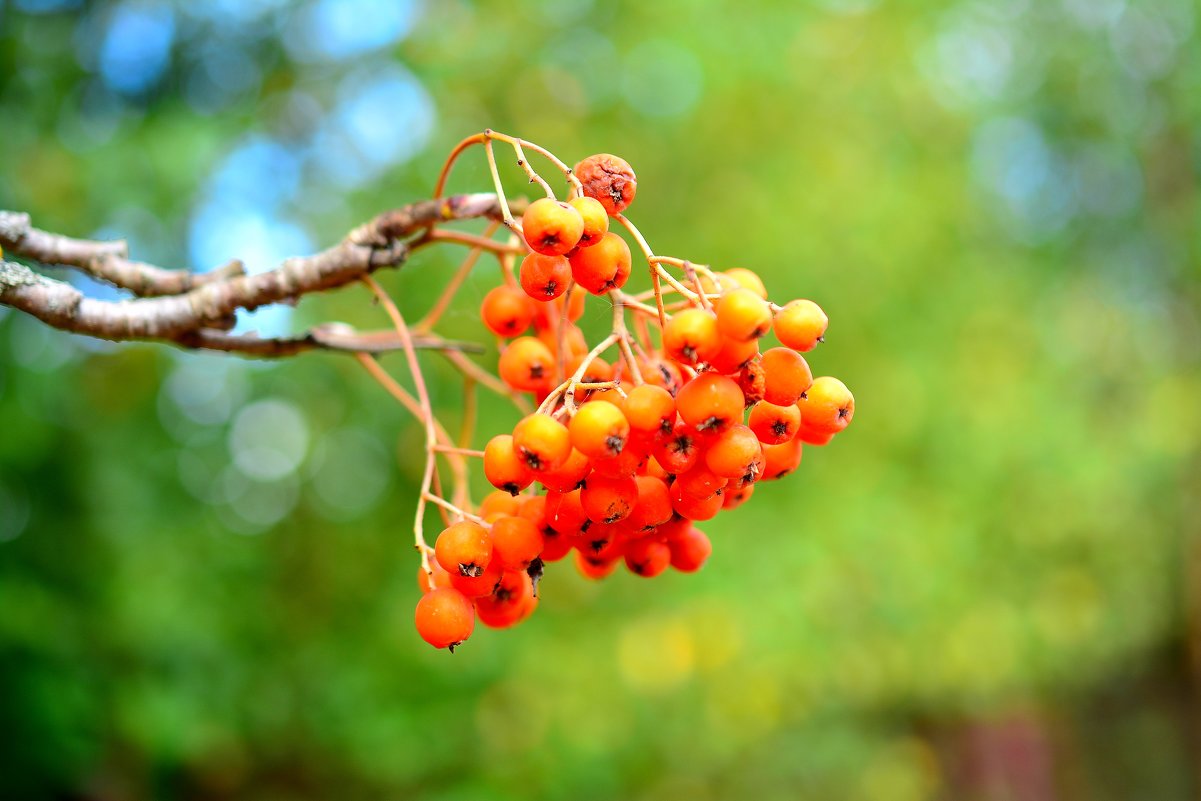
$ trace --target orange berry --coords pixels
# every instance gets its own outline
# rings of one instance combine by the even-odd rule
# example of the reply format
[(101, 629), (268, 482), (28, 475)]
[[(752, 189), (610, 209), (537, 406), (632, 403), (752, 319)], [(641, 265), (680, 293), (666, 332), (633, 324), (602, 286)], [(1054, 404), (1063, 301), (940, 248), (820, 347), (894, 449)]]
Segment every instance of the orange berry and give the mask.
[(821, 446), (827, 445), (834, 436), (833, 432), (822, 431), (807, 426), (802, 422), (798, 431), (797, 437), (806, 444)]
[[(636, 361), (639, 371), (644, 383), (665, 389), (670, 395), (675, 396), (683, 382), (683, 375), (679, 367), (672, 361), (655, 356), (651, 356), (647, 358), (636, 357)], [(628, 370), (628, 366), (623, 359), (617, 369), (617, 378), (636, 384)]]
[(627, 281), (632, 268), (631, 252), (624, 239), (612, 232), (607, 232), (601, 238), (599, 242), (587, 248), (578, 249), (569, 255), (571, 273), (578, 285), (594, 295), (600, 295), (612, 289), (621, 288)]
[(576, 545), (577, 550), (591, 558), (608, 560), (620, 556), (622, 543), (619, 539), (619, 528), (614, 525), (594, 521)]
[(546, 302), (560, 297), (566, 290), (571, 279), (571, 269), (567, 257), (560, 255), (550, 256), (537, 253), (531, 253), (524, 257), (519, 268), (519, 282), (526, 295), (537, 301)]
[(576, 197), (567, 202), (579, 212), (584, 223), (583, 231), (578, 247), (587, 248), (597, 243), (607, 233), (609, 225), (608, 213), (603, 205), (597, 199), (585, 195)]
[(650, 434), (670, 431), (676, 416), (675, 400), (669, 392), (661, 387), (649, 384), (642, 384), (630, 390), (620, 406), (632, 431)]
[(578, 540), (590, 526), (592, 522), (584, 509), (582, 502), (582, 490), (578, 489), (570, 492), (560, 494), (555, 500), (553, 510), (549, 499), (547, 513), (550, 518), (550, 523), (560, 533), (573, 540)]
[(854, 412), (854, 397), (845, 385), (839, 379), (827, 376), (816, 378), (797, 403), (802, 415), (802, 424), (804, 428), (833, 434), (842, 431), (851, 422)]
[(669, 488), (664, 480), (649, 476), (636, 476), (635, 480), (637, 487), (637, 500), (631, 513), (624, 522), (633, 532), (648, 532), (671, 519), (673, 510), (671, 506)]
[(824, 341), (824, 335), (828, 325), (828, 317), (818, 305), (809, 300), (800, 299), (789, 302), (777, 313), (773, 326), (777, 336), (782, 344), (795, 350), (805, 352), (813, 349), (817, 343)]
[(500, 579), (503, 571), (498, 560), (492, 560), (485, 571), (480, 576), (467, 576), (452, 572), (450, 574), (451, 585), (457, 590), (468, 597), (473, 598), (491, 593)]
[(590, 458), (597, 459), (615, 456), (621, 453), (629, 437), (630, 426), (619, 407), (606, 401), (589, 401), (581, 405), (569, 424), (571, 445)]
[(794, 405), (779, 406), (766, 401), (762, 401), (751, 407), (748, 422), (749, 426), (761, 443), (774, 445), (791, 440), (797, 434), (801, 424), (801, 414), (799, 408)]
[(720, 353), (721, 345), (716, 318), (711, 312), (701, 309), (687, 309), (675, 314), (667, 323), (662, 332), (663, 350), (672, 358), (683, 363), (692, 365), (708, 362)]
[[(613, 381), (615, 369), (611, 364), (600, 358), (592, 358), (581, 377), (581, 383), (600, 383)], [(583, 403), (590, 399), (596, 398), (600, 393), (611, 392), (620, 400), (621, 396), (612, 390), (603, 390), (576, 388), (574, 395), (577, 403)], [(574, 375), (583, 357), (569, 359), (564, 372), (568, 375)]]
[(736, 422), (741, 421), (744, 407), (744, 396), (736, 382), (731, 378), (707, 371), (685, 384), (677, 393), (676, 404), (681, 419), (699, 431), (719, 431)]
[(666, 543), (651, 537), (646, 537), (629, 543), (626, 547), (624, 557), (627, 568), (636, 575), (646, 578), (652, 578), (664, 572), (671, 563), (671, 551)]
[(622, 520), (629, 516), (638, 498), (638, 484), (632, 477), (611, 478), (594, 474), (588, 478), (582, 491), (581, 502), (587, 516), (595, 522), (609, 524)]
[(776, 445), (763, 445), (764, 467), (759, 479), (766, 480), (777, 479), (795, 470), (800, 464), (802, 457), (802, 441), (799, 436), (789, 441)]
[(597, 154), (581, 160), (575, 167), (573, 171), (583, 186), (586, 195), (599, 201), (610, 216), (620, 213), (632, 203), (636, 194), (637, 182), (636, 176), (629, 164), (624, 159), (610, 154)]
[(728, 375), (737, 373), (749, 364), (759, 352), (758, 341), (754, 340), (745, 342), (722, 337), (720, 350), (709, 363), (715, 372)]
[(728, 510), (734, 509), (741, 505), (750, 498), (755, 489), (755, 484), (749, 483), (738, 486), (728, 487), (724, 494), (723, 509)]
[(710, 444), (705, 454), (705, 465), (717, 475), (730, 479), (740, 478), (747, 482), (752, 482), (758, 478), (764, 468), (764, 457), (761, 443), (750, 428), (738, 423), (720, 433)]
[(724, 490), (719, 490), (708, 498), (699, 499), (688, 495), (678, 483), (671, 486), (670, 497), (674, 511), (680, 516), (689, 520), (702, 521), (712, 519), (722, 508)]
[(579, 212), (572, 205), (550, 198), (541, 198), (530, 203), (522, 217), (522, 230), (526, 242), (533, 251), (546, 255), (563, 255), (575, 248), (583, 235), (584, 221)]
[[(575, 322), (581, 318), (585, 309), (585, 304), (588, 293), (581, 291), (572, 291), (569, 300), (567, 295), (563, 294), (548, 302), (536, 304), (534, 322), (535, 328), (540, 332), (557, 329), (565, 314), (568, 321)], [(568, 267), (568, 278), (570, 278), (570, 267)]]
[(474, 629), (475, 613), (471, 602), (460, 592), (452, 588), (437, 588), (426, 594), (419, 600), (415, 612), (415, 622), (418, 633), (426, 642), (437, 648), (448, 648), (452, 651), (457, 646), (469, 638)]
[(765, 381), (763, 398), (771, 403), (782, 406), (794, 405), (813, 382), (812, 374), (806, 360), (796, 351), (786, 347), (776, 347), (763, 352), (761, 358)]
[(502, 514), (507, 515), (516, 514), (523, 500), (501, 490), (494, 490), (484, 497), (479, 506), (479, 516), (484, 517), (496, 514)]
[(564, 362), (564, 374), (571, 375), (590, 349), (583, 331), (573, 324), (565, 321), (558, 326), (540, 331), (537, 337), (547, 348), (553, 354), (558, 355), (561, 339)]
[(577, 568), (583, 577), (595, 580), (603, 579), (612, 573), (617, 563), (617, 559), (602, 559), (590, 557), (577, 550), (575, 559)]
[(698, 529), (689, 526), (685, 533), (668, 541), (670, 552), (670, 563), (673, 568), (682, 572), (689, 573), (695, 572), (701, 568), (712, 553), (712, 544), (708, 537)]
[(591, 464), (587, 456), (573, 448), (562, 464), (555, 468), (541, 474), (537, 477), (548, 490), (559, 492), (568, 492), (578, 488), (581, 483), (591, 470)]
[(741, 368), (734, 377), (744, 395), (744, 403), (749, 406), (763, 399), (766, 388), (766, 377), (761, 355), (756, 355)]
[(498, 560), (504, 570), (525, 570), (533, 559), (539, 556), (543, 547), (543, 536), (533, 521), (521, 516), (503, 516), (494, 522), (491, 529), (493, 553), (493, 558)]
[(696, 464), (701, 454), (699, 445), (700, 435), (684, 422), (678, 422), (673, 427), (670, 433), (666, 435), (653, 446), (652, 451), (655, 460), (670, 474), (678, 475), (688, 470)]
[(709, 498), (728, 484), (729, 478), (715, 474), (705, 463), (699, 463), (676, 478), (676, 482), (687, 496), (698, 499), (705, 499)]
[(723, 336), (740, 341), (750, 341), (763, 336), (771, 327), (772, 317), (770, 308), (766, 301), (751, 290), (743, 288), (738, 288), (724, 293), (719, 300), (716, 308), (718, 329)]
[[(752, 271), (744, 268), (731, 268), (720, 274), (724, 277), (730, 279), (739, 287), (750, 290), (762, 299), (767, 300), (768, 293), (760, 277)], [(723, 281), (723, 287), (728, 283)]]
[(516, 424), (512, 435), (513, 447), (528, 469), (537, 474), (554, 469), (566, 461), (571, 451), (571, 443), (567, 427), (550, 415), (542, 412), (528, 415)]
[(449, 526), (440, 533), (435, 544), (435, 559), (448, 573), (471, 577), (477, 577), (483, 574), (492, 558), (492, 538), (488, 530), (476, 523), (469, 521), (460, 521)]
[(531, 484), (535, 476), (528, 468), (514, 447), (512, 435), (503, 434), (494, 436), (486, 445), (484, 450), (483, 465), (486, 478), (493, 486), (514, 496)]
[(512, 626), (522, 621), (536, 609), (538, 603), (530, 576), (523, 571), (505, 571), (492, 593), (475, 599), (474, 605), (479, 621), (492, 628), (504, 628)]
[(436, 588), (452, 586), (450, 574), (434, 559), (429, 562), (430, 571), (428, 574), (423, 567), (418, 566), (417, 579), (419, 588), (424, 594)]
[(650, 442), (636, 442), (630, 439), (623, 448), (620, 454), (613, 456), (594, 459), (592, 463), (593, 474), (613, 478), (632, 477), (644, 469), (649, 458), (649, 452)]
[(534, 317), (534, 310), (528, 297), (520, 291), (510, 286), (502, 284), (489, 291), (485, 296), (481, 304), (481, 318), (488, 329), (499, 336), (512, 337), (522, 333), (528, 328)]
[(549, 388), (554, 370), (554, 357), (551, 351), (544, 343), (533, 337), (523, 336), (514, 340), (505, 348), (500, 357), (498, 371), (502, 380), (513, 388), (532, 392)]

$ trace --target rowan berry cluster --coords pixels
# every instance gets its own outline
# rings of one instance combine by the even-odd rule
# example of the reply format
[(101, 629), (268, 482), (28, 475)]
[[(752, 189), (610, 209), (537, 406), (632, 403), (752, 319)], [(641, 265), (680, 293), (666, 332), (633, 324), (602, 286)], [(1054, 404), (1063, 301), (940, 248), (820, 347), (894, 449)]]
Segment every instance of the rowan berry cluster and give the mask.
[[(494, 139), (514, 144), (519, 162), (548, 195), (529, 204), (520, 220), (506, 220), (526, 254), (481, 304), (482, 323), (502, 342), (498, 377), (513, 396), (531, 396), (537, 404), (510, 432), (493, 435), (478, 454), (493, 490), (474, 512), (438, 499), (439, 506), (452, 511), (431, 552), (424, 548), (416, 622), (420, 636), (437, 648), (457, 646), (471, 635), (476, 619), (490, 627), (509, 627), (527, 618), (538, 605), (537, 586), (547, 564), (570, 558), (585, 577), (604, 578), (621, 564), (638, 576), (653, 578), (670, 568), (689, 573), (700, 569), (713, 550), (709, 538), (694, 525), (749, 501), (758, 481), (779, 479), (800, 466), (803, 445), (825, 445), (852, 421), (855, 399), (836, 377), (814, 377), (804, 356), (823, 340), (828, 320), (819, 305), (803, 299), (775, 306), (757, 274), (741, 267), (722, 271), (654, 254), (623, 213), (636, 194), (636, 176), (626, 161), (607, 154), (590, 157), (564, 172), (572, 187), (568, 201), (559, 201), (525, 160), (521, 141), (487, 131), (483, 136), (499, 198), (506, 205), (490, 146)], [(613, 330), (592, 348), (578, 325), (588, 295), (605, 296), (613, 308)], [(623, 291), (633, 269), (630, 246), (610, 225), (623, 226), (645, 254), (653, 287), (637, 295)]]

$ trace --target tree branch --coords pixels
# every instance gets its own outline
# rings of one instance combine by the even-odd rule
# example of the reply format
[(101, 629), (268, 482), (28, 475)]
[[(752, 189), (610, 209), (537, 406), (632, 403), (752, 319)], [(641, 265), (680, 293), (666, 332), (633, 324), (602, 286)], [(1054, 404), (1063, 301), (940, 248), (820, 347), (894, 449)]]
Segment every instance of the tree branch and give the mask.
[(93, 242), (34, 229), (27, 214), (0, 211), (0, 245), (13, 254), (40, 263), (70, 266), (141, 295), (134, 300), (104, 301), (86, 297), (72, 285), (48, 278), (19, 263), (0, 260), (0, 304), (19, 309), (58, 329), (114, 341), (135, 340), (169, 341), (184, 347), (214, 349), (256, 356), (284, 356), (316, 348), (375, 352), (392, 349), (400, 344), (378, 334), (362, 335), (325, 327), (295, 338), (267, 339), (225, 334), (236, 312), (279, 302), (294, 302), (306, 294), (345, 286), (381, 268), (402, 266), (412, 251), (433, 241), (419, 236), (441, 222), (484, 217), (499, 219), (502, 212), (494, 193), (478, 193), (421, 201), (381, 214), (353, 231), (337, 245), (310, 256), (289, 258), (272, 271), (245, 276), (238, 261), (210, 273), (192, 273), (129, 261), (124, 242)]

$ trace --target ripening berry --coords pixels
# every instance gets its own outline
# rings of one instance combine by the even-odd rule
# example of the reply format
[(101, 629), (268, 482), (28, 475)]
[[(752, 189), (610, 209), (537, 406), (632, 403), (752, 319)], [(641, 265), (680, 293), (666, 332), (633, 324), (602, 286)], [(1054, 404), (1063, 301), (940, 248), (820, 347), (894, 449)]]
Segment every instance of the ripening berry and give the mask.
[(519, 335), (528, 328), (534, 318), (534, 310), (528, 297), (519, 290), (507, 285), (503, 284), (488, 291), (481, 304), (481, 318), (487, 328), (498, 336), (511, 337)]
[(472, 603), (460, 592), (452, 588), (437, 588), (426, 594), (419, 600), (415, 613), (415, 622), (418, 633), (426, 642), (437, 648), (448, 648), (452, 651), (457, 646), (469, 638), (474, 629), (475, 615)]
[(777, 336), (782, 344), (798, 351), (805, 352), (813, 349), (817, 343), (824, 341), (824, 334), (828, 325), (828, 317), (818, 305), (809, 300), (793, 300), (784, 306), (776, 315), (773, 326)]
[(797, 436), (800, 440), (806, 444), (821, 446), (828, 444), (834, 437), (834, 432), (823, 431), (805, 426), (802, 420)]
[(481, 576), (491, 561), (493, 547), (491, 533), (479, 524), (469, 521), (460, 521), (449, 526), (440, 533), (436, 541), (434, 550), (436, 560), (448, 573), (471, 577)]
[(546, 255), (563, 255), (574, 249), (581, 239), (584, 228), (584, 222), (579, 212), (571, 205), (551, 198), (541, 198), (532, 202), (527, 208), (522, 218), (522, 230), (526, 242), (533, 251)]
[(744, 396), (734, 379), (707, 371), (685, 384), (677, 393), (676, 406), (682, 420), (700, 431), (720, 431), (732, 424), (741, 421), (744, 408)]
[(619, 530), (617, 526), (594, 521), (576, 545), (577, 550), (591, 558), (606, 560), (618, 558), (623, 550), (623, 542), (619, 540)]
[(612, 573), (617, 563), (617, 559), (600, 559), (591, 557), (580, 551), (576, 551), (575, 563), (580, 574), (586, 578), (597, 580), (603, 579)]
[(568, 256), (572, 275), (578, 285), (594, 295), (601, 295), (612, 289), (621, 288), (628, 280), (632, 267), (631, 253), (624, 239), (612, 232), (606, 232), (600, 241), (590, 247), (576, 250)]
[(689, 526), (685, 533), (668, 541), (670, 552), (670, 563), (673, 568), (682, 572), (689, 573), (695, 572), (701, 568), (712, 553), (712, 545), (707, 535), (694, 527)]
[(568, 203), (579, 212), (584, 223), (583, 233), (578, 244), (579, 248), (586, 248), (598, 243), (607, 232), (609, 225), (608, 213), (603, 205), (593, 197), (584, 196), (572, 198)]
[(546, 302), (556, 299), (566, 291), (571, 279), (571, 268), (566, 256), (549, 256), (537, 253), (531, 253), (524, 257), (519, 268), (519, 282), (526, 295), (537, 301)]
[[(569, 322), (578, 321), (582, 316), (585, 309), (585, 304), (588, 293), (581, 291), (572, 291), (569, 298), (565, 292), (549, 302), (540, 302), (535, 304), (535, 316), (533, 321), (535, 328), (538, 332), (557, 331), (564, 314)], [(568, 266), (567, 280), (570, 281), (570, 266)]]
[(588, 530), (592, 523), (582, 504), (582, 490), (578, 489), (570, 492), (559, 494), (552, 510), (548, 499), (548, 514), (552, 526), (563, 535), (573, 540), (578, 540)]
[(797, 403), (802, 415), (802, 424), (805, 428), (828, 433), (838, 433), (851, 423), (854, 412), (854, 397), (844, 384), (839, 379), (827, 376), (816, 378)]
[(645, 537), (629, 543), (625, 549), (625, 562), (628, 569), (636, 575), (646, 578), (652, 578), (664, 572), (671, 563), (671, 551), (666, 543), (652, 537)]
[(729, 481), (728, 477), (716, 475), (703, 461), (677, 477), (675, 482), (686, 496), (701, 500), (709, 498), (727, 485)]
[(724, 293), (718, 301), (716, 309), (718, 329), (724, 337), (740, 341), (750, 341), (763, 336), (771, 328), (772, 316), (769, 304), (750, 289), (739, 288)]
[(530, 576), (523, 571), (506, 571), (491, 594), (477, 598), (474, 604), (479, 621), (491, 628), (504, 628), (512, 626), (527, 618), (536, 608), (538, 603)]
[(791, 440), (799, 432), (801, 421), (800, 409), (795, 405), (779, 406), (762, 400), (751, 408), (748, 420), (748, 425), (762, 443), (771, 445), (778, 444)]
[(638, 485), (633, 477), (610, 478), (593, 473), (588, 479), (582, 491), (581, 500), (584, 511), (593, 522), (609, 524), (622, 520), (629, 516), (638, 498)]
[(676, 418), (675, 400), (669, 392), (661, 387), (649, 384), (644, 384), (632, 388), (622, 402), (621, 407), (632, 431), (647, 434), (669, 432)]
[(758, 339), (745, 342), (723, 337), (719, 351), (709, 363), (713, 370), (719, 373), (729, 375), (735, 374), (746, 367), (759, 353)]
[(670, 499), (669, 488), (664, 480), (649, 476), (636, 476), (637, 500), (631, 513), (623, 522), (633, 532), (648, 532), (671, 519), (673, 511)]
[(764, 467), (760, 476), (760, 480), (772, 480), (777, 479), (797, 469), (801, 463), (802, 455), (802, 441), (799, 436), (789, 441), (776, 445), (763, 445)]
[(572, 446), (590, 458), (599, 459), (620, 455), (629, 437), (631, 427), (619, 407), (606, 401), (594, 400), (582, 404), (568, 425)]
[[(581, 383), (599, 383), (610, 382), (614, 379), (615, 369), (610, 363), (600, 358), (593, 358), (588, 364), (580, 380)], [(616, 391), (604, 389), (589, 389), (577, 387), (574, 393), (575, 399), (579, 405), (593, 399), (602, 399), (602, 394)], [(573, 375), (582, 360), (573, 358), (568, 361), (564, 371), (566, 375)], [(620, 395), (616, 396), (620, 399)]]
[(533, 482), (534, 474), (530, 471), (513, 446), (513, 436), (505, 434), (494, 436), (486, 445), (484, 450), (483, 465), (486, 478), (495, 487), (515, 496)]
[(763, 471), (764, 463), (763, 447), (757, 437), (749, 427), (741, 424), (736, 424), (721, 432), (710, 444), (705, 454), (705, 465), (717, 475), (730, 479), (741, 479), (747, 482), (754, 482)]
[[(537, 337), (547, 348), (553, 354), (558, 354), (561, 346), (565, 369), (568, 365), (578, 366), (590, 349), (583, 331), (570, 322), (564, 322), (559, 326), (553, 329), (546, 329), (539, 332)], [(575, 370), (564, 369), (564, 374), (571, 375)]]
[(578, 488), (592, 468), (588, 457), (577, 450), (573, 449), (564, 462), (557, 467), (538, 476), (539, 481), (549, 490), (559, 492), (568, 492)]
[(499, 489), (489, 493), (484, 497), (479, 506), (479, 515), (484, 518), (498, 514), (508, 515), (517, 514), (523, 500)]
[(700, 363), (707, 363), (719, 354), (721, 346), (716, 317), (707, 310), (693, 308), (676, 313), (667, 323), (663, 330), (662, 336), (663, 350), (672, 358), (683, 363), (693, 365)]
[(776, 347), (763, 352), (761, 358), (765, 381), (763, 398), (773, 404), (784, 406), (795, 404), (812, 383), (812, 374), (806, 360), (798, 352), (786, 347)]
[(632, 203), (636, 194), (637, 180), (632, 168), (624, 159), (610, 154), (597, 154), (581, 160), (575, 167), (573, 171), (583, 186), (585, 194), (599, 201), (610, 216), (620, 213)]
[(657, 441), (652, 448), (652, 456), (669, 474), (678, 475), (688, 470), (696, 464), (701, 454), (699, 443), (700, 435), (686, 423), (681, 421), (675, 424), (670, 432)]
[[(752, 271), (744, 268), (732, 268), (721, 273), (722, 277), (730, 279), (739, 287), (750, 290), (762, 299), (767, 300), (768, 293), (760, 277)], [(728, 284), (723, 280), (723, 286)]]
[(491, 530), (493, 559), (499, 560), (501, 567), (506, 570), (525, 570), (533, 559), (539, 556), (543, 547), (543, 536), (534, 523), (525, 517), (517, 516), (504, 516), (493, 522)]
[(723, 507), (724, 510), (731, 510), (736, 508), (741, 505), (751, 497), (755, 489), (755, 483), (747, 483), (727, 488), (724, 494)]
[(498, 561), (492, 559), (484, 572), (478, 576), (466, 576), (450, 572), (450, 580), (453, 588), (470, 598), (482, 596), (491, 593), (500, 579), (503, 571)]
[(534, 392), (548, 388), (554, 372), (554, 357), (551, 351), (543, 342), (534, 337), (524, 336), (514, 340), (505, 348), (500, 357), (498, 371), (502, 380), (515, 389)]
[(674, 511), (683, 518), (695, 521), (704, 521), (714, 518), (722, 507), (724, 490), (719, 490), (709, 497), (701, 499), (690, 496), (674, 483), (670, 489), (670, 497)]
[(542, 413), (529, 414), (516, 424), (512, 435), (513, 447), (528, 469), (537, 474), (552, 470), (563, 464), (569, 456), (572, 447), (567, 427), (548, 414)]
[(426, 572), (423, 566), (418, 566), (417, 578), (418, 586), (423, 593), (427, 593), (433, 589), (452, 586), (450, 574), (435, 560), (429, 561), (430, 573)]
[(651, 442), (647, 441), (630, 441), (624, 446), (620, 454), (614, 456), (592, 459), (592, 474), (612, 478), (632, 477), (644, 469), (649, 458), (650, 446)]
[(734, 378), (744, 395), (744, 403), (749, 406), (763, 399), (766, 391), (766, 375), (761, 355), (756, 355), (749, 361), (735, 374)]

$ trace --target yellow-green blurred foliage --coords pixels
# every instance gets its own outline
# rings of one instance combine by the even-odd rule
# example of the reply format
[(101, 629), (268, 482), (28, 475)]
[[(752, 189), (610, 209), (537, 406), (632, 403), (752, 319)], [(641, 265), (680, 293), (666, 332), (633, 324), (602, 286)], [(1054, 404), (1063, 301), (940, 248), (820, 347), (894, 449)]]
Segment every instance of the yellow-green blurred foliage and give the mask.
[[(136, 258), (201, 270), (242, 255), (253, 270), (332, 242), (374, 212), (428, 195), (444, 155), (461, 137), (489, 126), (540, 142), (570, 162), (598, 150), (626, 156), (641, 180), (631, 215), (659, 253), (760, 271), (774, 299), (813, 298), (830, 313), (829, 340), (810, 356), (815, 373), (840, 376), (857, 395), (857, 421), (828, 448), (808, 448), (800, 471), (707, 526), (716, 551), (700, 575), (584, 582), (568, 563), (551, 565), (537, 615), (513, 632), (481, 631), (455, 656), (429, 650), (412, 631), (416, 560), (410, 542), (421, 430), (348, 358), (316, 354), (277, 364), (83, 341), (0, 310), (0, 783), (27, 798), (817, 799), (1190, 798), (1195, 790), (1189, 654), (1201, 417), (1198, 305), (1201, 50), (1190, 0), (635, 2), (631, 0), (255, 2), (0, 0), (0, 206), (30, 211), (40, 226), (80, 235), (127, 236)], [(252, 317), (246, 325), (277, 332), (331, 319), (383, 326), (365, 291), (356, 289)], [(461, 252), (427, 252), (384, 282), (413, 318), (430, 304)], [(448, 335), (486, 340), (473, 308), (497, 277), (483, 264), (446, 320)], [(456, 375), (427, 358), (436, 404), (453, 422), (462, 408)], [(455, 168), (452, 190), (487, 190), (487, 165), (476, 151)], [(489, 400), (483, 430), (511, 426), (517, 413)], [(585, 325), (605, 325), (605, 305), (593, 300)], [(75, 278), (86, 291), (114, 299), (115, 291)]]

